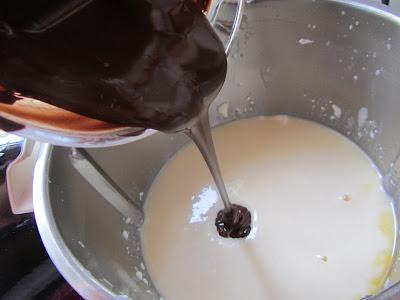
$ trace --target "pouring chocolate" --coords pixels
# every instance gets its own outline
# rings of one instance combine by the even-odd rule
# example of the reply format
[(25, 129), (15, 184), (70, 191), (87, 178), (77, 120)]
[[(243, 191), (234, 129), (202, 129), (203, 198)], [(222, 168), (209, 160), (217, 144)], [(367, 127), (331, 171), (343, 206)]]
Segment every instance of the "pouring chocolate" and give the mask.
[[(225, 207), (219, 215), (232, 214), (236, 207), (231, 205), (221, 175), (212, 141), (208, 117), (208, 107), (223, 85), (227, 69), (225, 48), (202, 12), (207, 8), (207, 1), (175, 0), (140, 0), (134, 1), (126, 0), (115, 2), (104, 0), (59, 1), (55, 3), (42, 0), (41, 4), (24, 1), (3, 1), (0, 16), (0, 102), (4, 103), (3, 109), (23, 98), (33, 98), (77, 114), (115, 125), (150, 128), (167, 132), (185, 130), (198, 146), (215, 180)], [(250, 231), (250, 213), (244, 208), (235, 212), (240, 221), (242, 213), (248, 213), (246, 224), (242, 222), (224, 221), (225, 227), (247, 227), (246, 234), (231, 234), (230, 237), (246, 237)], [(12, 123), (3, 121), (3, 128), (16, 128)]]

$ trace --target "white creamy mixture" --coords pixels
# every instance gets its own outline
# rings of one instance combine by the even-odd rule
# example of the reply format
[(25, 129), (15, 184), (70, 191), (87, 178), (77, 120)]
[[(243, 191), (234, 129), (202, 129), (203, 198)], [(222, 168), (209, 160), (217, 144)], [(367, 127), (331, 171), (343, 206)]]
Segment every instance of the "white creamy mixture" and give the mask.
[(198, 150), (191, 144), (176, 154), (161, 171), (150, 190), (145, 207), (145, 221), (142, 238), (145, 261), (153, 281), (164, 298), (171, 300), (237, 299), (304, 300), (355, 300), (375, 291), (382, 284), (391, 262), (394, 232), (394, 225), (390, 199), (382, 189), (378, 172), (365, 154), (354, 144), (336, 132), (312, 122), (285, 116), (255, 118), (234, 122), (213, 131), (214, 140), (223, 174), (232, 202), (246, 206), (252, 213), (253, 230), (246, 239), (227, 239), (219, 237), (214, 225), (215, 217), (222, 205), (209, 172)]

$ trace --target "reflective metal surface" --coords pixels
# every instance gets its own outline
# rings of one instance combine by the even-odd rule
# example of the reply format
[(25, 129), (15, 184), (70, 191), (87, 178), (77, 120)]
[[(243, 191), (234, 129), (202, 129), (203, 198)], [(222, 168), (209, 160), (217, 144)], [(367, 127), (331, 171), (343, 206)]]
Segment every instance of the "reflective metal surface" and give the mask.
[[(396, 209), (400, 194), (398, 182), (400, 139), (400, 98), (400, 16), (388, 7), (369, 1), (277, 0), (261, 0), (250, 3), (246, 8), (237, 40), (232, 45), (228, 68), (228, 77), (219, 97), (210, 109), (213, 126), (237, 119), (260, 115), (287, 114), (315, 121), (337, 130), (361, 146), (381, 170), (387, 190), (394, 196)], [(52, 259), (68, 281), (86, 298), (106, 299), (130, 297), (136, 299), (159, 298), (142, 264), (139, 231), (130, 220), (124, 217), (86, 182), (72, 166), (69, 158), (71, 148), (45, 146), (35, 171), (34, 196), (35, 213), (42, 239)], [(143, 201), (152, 182), (162, 166), (187, 140), (183, 135), (165, 135), (157, 133), (135, 143), (103, 149), (92, 149), (88, 152), (117, 185), (137, 201)], [(400, 288), (395, 286), (375, 299), (400, 299)], [(396, 262), (387, 284), (398, 283), (400, 276)]]

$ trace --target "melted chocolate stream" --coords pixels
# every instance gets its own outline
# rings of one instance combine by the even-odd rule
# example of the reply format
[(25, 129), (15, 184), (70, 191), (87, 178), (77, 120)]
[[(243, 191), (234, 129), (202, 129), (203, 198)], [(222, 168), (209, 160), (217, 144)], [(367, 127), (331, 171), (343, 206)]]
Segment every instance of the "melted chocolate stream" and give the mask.
[[(250, 213), (231, 205), (219, 170), (211, 137), (208, 118), (198, 117), (207, 115), (208, 106), (221, 88), (226, 76), (227, 63), (224, 48), (202, 11), (207, 9), (209, 0), (56, 0), (3, 0), (0, 4), (0, 103), (11, 105), (22, 97), (33, 98), (72, 112), (116, 125), (157, 129), (165, 132), (185, 130), (198, 145), (204, 156), (217, 185), (226, 208), (218, 214), (219, 221), (217, 227), (222, 237), (245, 237), (249, 231)], [(7, 130), (19, 129), (18, 125), (1, 119), (0, 126)], [(245, 228), (240, 229), (243, 220)]]
[(248, 236), (251, 230), (251, 214), (245, 207), (231, 203), (222, 177), (211, 133), (208, 116), (208, 110), (206, 110), (201, 113), (200, 117), (193, 127), (185, 131), (197, 146), (203, 157), (213, 177), (225, 208), (218, 212), (215, 222), (219, 235), (223, 237), (242, 238)]

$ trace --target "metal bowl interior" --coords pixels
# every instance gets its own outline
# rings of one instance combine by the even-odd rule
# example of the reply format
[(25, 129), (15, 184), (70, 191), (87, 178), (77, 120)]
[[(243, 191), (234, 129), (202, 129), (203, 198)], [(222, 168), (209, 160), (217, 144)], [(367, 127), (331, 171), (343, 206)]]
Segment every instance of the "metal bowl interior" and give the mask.
[[(370, 156), (382, 173), (385, 188), (393, 197), (396, 211), (400, 195), (398, 174), (400, 142), (399, 130), (400, 92), (400, 15), (390, 9), (369, 1), (354, 1), (292, 0), (264, 1), (253, 1), (247, 6), (237, 40), (233, 44), (229, 59), (227, 80), (219, 96), (210, 109), (212, 124), (216, 126), (237, 119), (261, 115), (286, 114), (315, 121), (336, 130), (355, 142)], [(142, 260), (138, 228), (119, 213), (79, 175), (71, 165), (69, 148), (47, 146), (43, 150), (35, 171), (34, 194), (35, 212), (41, 236), (48, 252), (60, 271), (78, 292), (86, 298), (112, 299), (118, 296), (139, 299), (153, 299), (159, 296), (147, 274)], [(97, 162), (134, 201), (142, 203), (151, 184), (162, 166), (188, 140), (182, 135), (167, 135), (156, 133), (135, 143), (101, 149), (90, 149), (90, 153)], [(388, 280), (389, 284), (399, 282), (398, 263), (394, 258), (395, 266)], [(400, 297), (400, 288), (392, 288), (394, 297)], [(384, 295), (375, 299), (399, 299)]]

